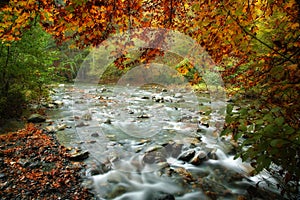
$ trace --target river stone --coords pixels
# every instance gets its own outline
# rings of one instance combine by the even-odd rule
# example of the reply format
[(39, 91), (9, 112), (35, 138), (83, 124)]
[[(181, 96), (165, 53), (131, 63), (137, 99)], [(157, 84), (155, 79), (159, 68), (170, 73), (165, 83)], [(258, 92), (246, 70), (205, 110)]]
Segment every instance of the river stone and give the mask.
[(55, 105), (51, 103), (50, 103), (46, 105), (46, 108), (51, 108), (49, 109), (54, 108), (55, 108)]
[(90, 125), (81, 121), (80, 123), (79, 121), (78, 125), (77, 123), (75, 127), (79, 127), (88, 126)]
[(150, 97), (148, 96), (142, 96), (141, 99), (150, 99)]
[(82, 116), (82, 120), (83, 119), (86, 121), (91, 121), (92, 119), (92, 115), (90, 113), (86, 113)]
[(163, 148), (164, 147), (160, 146), (156, 145), (158, 146), (153, 146), (148, 148), (145, 152), (148, 153), (155, 151), (156, 151)]
[(57, 130), (62, 131), (60, 130), (64, 130), (67, 126), (66, 124), (58, 124), (57, 126)]
[(55, 133), (57, 130), (55, 126), (46, 126), (45, 129), (48, 133)]
[(77, 161), (79, 162), (84, 160), (88, 158), (89, 157), (89, 153), (88, 151), (84, 151), (82, 152), (77, 152), (73, 154), (70, 155), (69, 159), (72, 161)]
[(53, 104), (57, 106), (62, 106), (63, 105), (63, 101), (58, 100), (54, 100), (56, 101), (53, 101)]
[(203, 161), (207, 160), (207, 154), (203, 151), (199, 151), (199, 153), (198, 151), (192, 159), (191, 159), (190, 163), (194, 165), (200, 165)]
[(178, 159), (184, 161), (189, 162), (195, 155), (195, 150), (193, 149), (189, 149), (189, 150), (182, 152), (178, 157)]
[(43, 116), (39, 114), (34, 114), (30, 115), (30, 116), (27, 121), (30, 122), (35, 123), (39, 123), (47, 121), (45, 120), (47, 119)]
[(137, 118), (144, 119), (150, 118), (150, 115), (145, 114), (141, 114), (143, 115), (137, 116)]
[(92, 133), (91, 136), (94, 137), (99, 137), (99, 134), (97, 133)]
[(224, 196), (228, 196), (227, 197), (232, 195), (232, 192), (220, 183), (217, 182), (211, 179), (207, 178), (203, 178), (202, 183), (202, 188), (208, 196), (214, 199), (216, 199), (216, 197)]
[(106, 124), (111, 124), (112, 123), (111, 119), (107, 119), (103, 122)]
[(167, 154), (172, 157), (177, 158), (180, 154), (182, 150), (183, 144), (179, 144), (175, 142), (174, 143), (170, 143), (164, 144), (163, 145), (165, 149)]
[(182, 98), (184, 96), (180, 93), (177, 93), (173, 96), (176, 98)]
[(153, 197), (150, 199), (155, 200), (175, 200), (175, 197), (171, 194), (159, 192), (154, 192), (152, 193)]

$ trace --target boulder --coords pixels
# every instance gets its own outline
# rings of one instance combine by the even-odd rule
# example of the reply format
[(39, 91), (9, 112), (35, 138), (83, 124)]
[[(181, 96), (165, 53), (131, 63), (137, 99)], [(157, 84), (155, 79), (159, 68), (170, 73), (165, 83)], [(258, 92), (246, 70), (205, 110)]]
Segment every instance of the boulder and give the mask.
[(89, 153), (88, 151), (84, 151), (82, 152), (77, 152), (73, 154), (70, 155), (69, 159), (72, 161), (77, 161), (79, 162), (84, 160), (88, 158), (89, 157)]
[(30, 115), (27, 121), (33, 123), (39, 123), (47, 121), (45, 120), (47, 119), (43, 116), (39, 114), (34, 114)]
[(194, 157), (190, 160), (190, 163), (194, 165), (200, 165), (203, 161), (207, 160), (207, 156), (206, 152), (202, 151), (200, 151), (196, 153)]
[(184, 161), (189, 162), (195, 155), (195, 151), (194, 149), (190, 149), (190, 150), (185, 151), (181, 153), (178, 157), (178, 159)]

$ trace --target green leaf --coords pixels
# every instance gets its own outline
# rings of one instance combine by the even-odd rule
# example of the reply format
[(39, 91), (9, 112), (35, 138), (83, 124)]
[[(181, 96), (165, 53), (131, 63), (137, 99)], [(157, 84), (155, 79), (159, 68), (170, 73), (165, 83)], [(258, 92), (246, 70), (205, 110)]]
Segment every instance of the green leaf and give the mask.
[(282, 126), (284, 122), (284, 118), (282, 117), (277, 118), (275, 119), (275, 123), (280, 127)]
[(244, 132), (247, 131), (247, 126), (243, 125), (245, 124), (240, 124), (238, 128), (240, 128), (238, 129)]
[(233, 109), (233, 105), (232, 104), (228, 104), (227, 107), (226, 112), (227, 114), (231, 114)]
[(263, 133), (267, 135), (271, 135), (275, 133), (278, 133), (279, 131), (278, 127), (273, 124), (270, 124), (268, 125), (264, 128)]
[(263, 119), (259, 119), (254, 122), (258, 125), (263, 125), (264, 124), (264, 120)]
[(269, 113), (267, 114), (263, 117), (263, 121), (264, 120), (271, 123), (274, 121), (273, 116)]
[(276, 147), (280, 148), (285, 144), (287, 144), (291, 142), (281, 139), (275, 139), (273, 140), (272, 140), (270, 144), (272, 147)]
[(248, 110), (245, 108), (244, 108), (240, 110), (240, 114), (242, 116), (240, 117), (245, 116), (248, 114)]
[(234, 120), (230, 115), (226, 115), (225, 120), (227, 123), (230, 123), (234, 121)]
[(294, 133), (295, 131), (296, 130), (287, 124), (286, 123), (283, 127), (284, 132), (285, 134), (289, 134), (289, 135)]

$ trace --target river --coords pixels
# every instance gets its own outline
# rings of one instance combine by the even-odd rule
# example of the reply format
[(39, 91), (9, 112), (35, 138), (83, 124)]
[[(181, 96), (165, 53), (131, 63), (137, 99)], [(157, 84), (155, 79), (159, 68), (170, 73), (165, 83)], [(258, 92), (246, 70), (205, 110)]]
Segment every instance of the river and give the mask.
[(87, 177), (86, 182), (93, 190), (98, 199), (108, 199), (125, 200), (129, 199), (160, 200), (174, 199), (179, 200), (220, 199), (282, 199), (271, 186), (261, 183), (259, 188), (255, 187), (258, 182), (265, 178), (265, 173), (255, 176), (250, 176), (252, 168), (249, 164), (243, 162), (239, 159), (234, 160), (236, 142), (231, 141), (231, 137), (218, 137), (224, 122), (224, 106), (226, 109), (226, 102), (213, 102), (208, 93), (197, 93), (189, 88), (167, 88), (156, 86), (139, 87), (104, 85), (91, 85), (75, 86), (63, 84), (53, 90), (52, 99), (59, 107), (54, 107), (48, 110), (48, 122), (52, 123), (51, 127), (57, 127), (57, 137), (61, 143), (72, 151), (88, 151), (90, 156), (85, 161), (87, 165), (85, 175)]

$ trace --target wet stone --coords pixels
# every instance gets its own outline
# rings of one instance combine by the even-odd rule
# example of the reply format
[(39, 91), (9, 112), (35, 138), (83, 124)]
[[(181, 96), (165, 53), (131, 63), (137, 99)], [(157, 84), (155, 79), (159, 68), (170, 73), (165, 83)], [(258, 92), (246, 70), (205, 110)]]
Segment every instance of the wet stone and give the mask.
[(148, 153), (156, 151), (163, 148), (162, 146), (153, 146), (151, 147), (150, 147), (144, 152)]
[(85, 113), (82, 117), (83, 120), (87, 121), (91, 121), (92, 119), (92, 115), (89, 113)]
[(89, 152), (87, 151), (83, 151), (85, 152), (78, 152), (70, 155), (69, 159), (72, 161), (82, 161), (88, 158), (89, 156)]
[(182, 98), (184, 96), (180, 93), (177, 93), (173, 96), (176, 98)]
[(82, 127), (90, 125), (86, 123), (85, 123), (81, 121), (82, 122), (80, 122), (75, 126), (78, 127)]
[(55, 133), (57, 130), (55, 126), (46, 126), (45, 129), (48, 133)]
[(112, 123), (111, 119), (107, 119), (103, 122), (106, 124), (111, 124)]
[(63, 104), (63, 102), (59, 100), (55, 100), (54, 102), (53, 100), (53, 104), (57, 106), (62, 106)]
[(94, 137), (99, 137), (99, 134), (97, 133), (92, 133), (91, 136)]
[(200, 165), (203, 161), (207, 160), (207, 156), (206, 152), (202, 151), (200, 151), (196, 153), (194, 157), (190, 160), (190, 163), (194, 165)]
[(60, 131), (65, 129), (66, 127), (67, 129), (67, 125), (65, 124), (58, 124), (57, 126), (57, 130), (59, 130)]
[(150, 115), (145, 114), (143, 114), (141, 115), (136, 117), (140, 119), (145, 119), (150, 118)]
[(184, 161), (188, 162), (193, 158), (195, 154), (195, 150), (194, 149), (190, 149), (190, 150), (185, 151), (181, 153), (178, 157), (178, 159)]
[(150, 199), (157, 200), (175, 200), (175, 199), (174, 195), (166, 193), (160, 192), (154, 192), (152, 195), (154, 196)]
[(168, 143), (164, 145), (163, 145), (165, 149), (167, 154), (172, 157), (177, 158), (180, 154), (182, 150), (183, 144), (173, 143)]
[(222, 184), (208, 178), (204, 178), (202, 182), (202, 188), (205, 193), (209, 196), (214, 199), (215, 198), (221, 196), (230, 196), (232, 194), (231, 191), (224, 186)]
[(30, 116), (27, 121), (30, 122), (35, 123), (39, 123), (47, 121), (45, 120), (47, 119), (43, 116), (39, 114), (34, 114), (30, 115)]
[(101, 170), (99, 169), (94, 168), (90, 168), (85, 171), (87, 172), (85, 172), (87, 177), (101, 174)]

